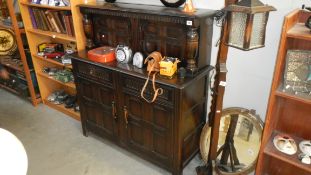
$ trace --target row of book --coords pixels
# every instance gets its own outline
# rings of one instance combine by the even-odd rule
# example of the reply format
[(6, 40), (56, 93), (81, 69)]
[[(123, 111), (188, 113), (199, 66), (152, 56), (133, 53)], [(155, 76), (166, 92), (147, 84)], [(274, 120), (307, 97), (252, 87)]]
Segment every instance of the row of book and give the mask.
[(72, 15), (70, 11), (54, 10), (45, 9), (37, 8), (29, 8), (29, 11), (32, 23), (34, 29), (41, 29), (41, 30), (54, 32), (66, 34), (70, 36), (74, 36), (74, 29)]

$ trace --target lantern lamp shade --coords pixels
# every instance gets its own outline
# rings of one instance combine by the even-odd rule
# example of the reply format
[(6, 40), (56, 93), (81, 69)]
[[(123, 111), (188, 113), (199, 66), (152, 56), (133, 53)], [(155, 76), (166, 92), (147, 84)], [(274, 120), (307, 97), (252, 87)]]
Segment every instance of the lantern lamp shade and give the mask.
[(265, 37), (266, 27), (270, 11), (277, 10), (273, 7), (264, 4), (258, 0), (243, 0), (235, 4), (230, 5), (223, 10), (228, 11), (228, 17), (227, 28), (228, 36), (226, 42), (227, 45), (240, 49), (245, 50), (250, 50), (258, 48), (264, 47), (265, 41)]

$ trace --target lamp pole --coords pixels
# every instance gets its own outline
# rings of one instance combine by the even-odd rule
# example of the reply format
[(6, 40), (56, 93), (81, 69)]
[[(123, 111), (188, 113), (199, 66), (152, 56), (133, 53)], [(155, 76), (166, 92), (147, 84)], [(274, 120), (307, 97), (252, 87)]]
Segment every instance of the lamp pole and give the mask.
[[(228, 26), (226, 19), (221, 30), (221, 36), (219, 48), (217, 57), (217, 61), (215, 66), (216, 72), (214, 83), (212, 98), (211, 107), (210, 112), (208, 117), (209, 119), (209, 124), (212, 126), (210, 147), (207, 165), (205, 167), (201, 167), (197, 168), (197, 175), (212, 175), (216, 173), (214, 169), (215, 163), (217, 156), (217, 152), (219, 136), (219, 131), (221, 115), (223, 107), (223, 99), (225, 90), (227, 69), (226, 66), (228, 51), (228, 46), (224, 44), (228, 37), (227, 24)], [(237, 2), (239, 0), (225, 0), (225, 7), (226, 7)]]
[[(226, 20), (222, 28), (221, 34), (221, 38), (218, 53), (216, 65), (216, 72), (214, 84), (214, 92), (212, 100), (211, 110), (209, 114), (209, 121), (210, 119), (212, 125), (210, 154), (209, 155), (209, 160), (216, 160), (217, 154), (217, 150), (219, 134), (219, 128), (220, 124), (221, 112), (223, 108), (223, 99), (225, 90), (226, 82), (226, 78), (227, 70), (226, 66), (228, 51), (228, 47), (225, 43), (227, 39), (228, 35), (227, 26), (228, 24)], [(226, 0), (225, 2), (225, 6), (227, 6), (233, 4), (237, 2), (237, 0)]]

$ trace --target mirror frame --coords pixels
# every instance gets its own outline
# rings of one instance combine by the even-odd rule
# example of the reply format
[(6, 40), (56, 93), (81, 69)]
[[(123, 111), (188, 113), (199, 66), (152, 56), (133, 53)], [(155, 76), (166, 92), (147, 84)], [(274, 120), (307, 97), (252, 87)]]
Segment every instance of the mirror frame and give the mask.
[[(233, 114), (237, 114), (245, 116), (247, 118), (253, 122), (256, 129), (257, 130), (262, 132), (259, 133), (259, 137), (262, 138), (262, 135), (264, 124), (260, 117), (256, 115), (255, 110), (249, 110), (244, 108), (238, 107), (231, 107), (229, 108), (223, 109), (221, 118), (222, 117)], [(208, 121), (203, 128), (201, 133), (200, 140), (200, 151), (202, 159), (206, 165), (208, 161), (208, 156), (210, 147), (211, 147), (210, 143), (211, 131), (212, 125), (211, 127)], [(221, 171), (218, 169), (217, 164), (215, 166), (216, 172), (222, 175), (242, 175), (250, 173), (254, 169), (257, 162), (258, 156), (257, 154), (257, 158), (242, 171), (239, 171), (232, 173)], [(261, 143), (261, 138), (260, 140), (260, 145)], [(259, 155), (259, 150), (258, 153)]]

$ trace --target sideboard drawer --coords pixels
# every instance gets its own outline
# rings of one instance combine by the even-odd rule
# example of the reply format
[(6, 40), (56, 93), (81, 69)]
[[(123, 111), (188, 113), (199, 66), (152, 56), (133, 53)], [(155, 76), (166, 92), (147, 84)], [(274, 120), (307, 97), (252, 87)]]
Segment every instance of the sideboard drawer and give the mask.
[(75, 68), (75, 72), (80, 76), (86, 78), (90, 78), (88, 79), (94, 80), (101, 83), (107, 84), (107, 83), (112, 85), (113, 84), (112, 71), (98, 66), (89, 64), (85, 64), (81, 62), (76, 62)]
[[(122, 90), (124, 93), (128, 93), (132, 95), (140, 96), (141, 92), (142, 89), (146, 81), (146, 79), (139, 78), (131, 76), (125, 75), (126, 74), (121, 74), (120, 81), (122, 84)], [(173, 106), (174, 102), (174, 89), (168, 86), (166, 86), (162, 84), (156, 83), (156, 88), (162, 88), (163, 90), (163, 94), (158, 96), (156, 101), (155, 102), (155, 103), (162, 104), (164, 103), (169, 105), (172, 106)], [(154, 94), (154, 92), (152, 84), (152, 76), (149, 81), (144, 94), (147, 99), (152, 99)]]

